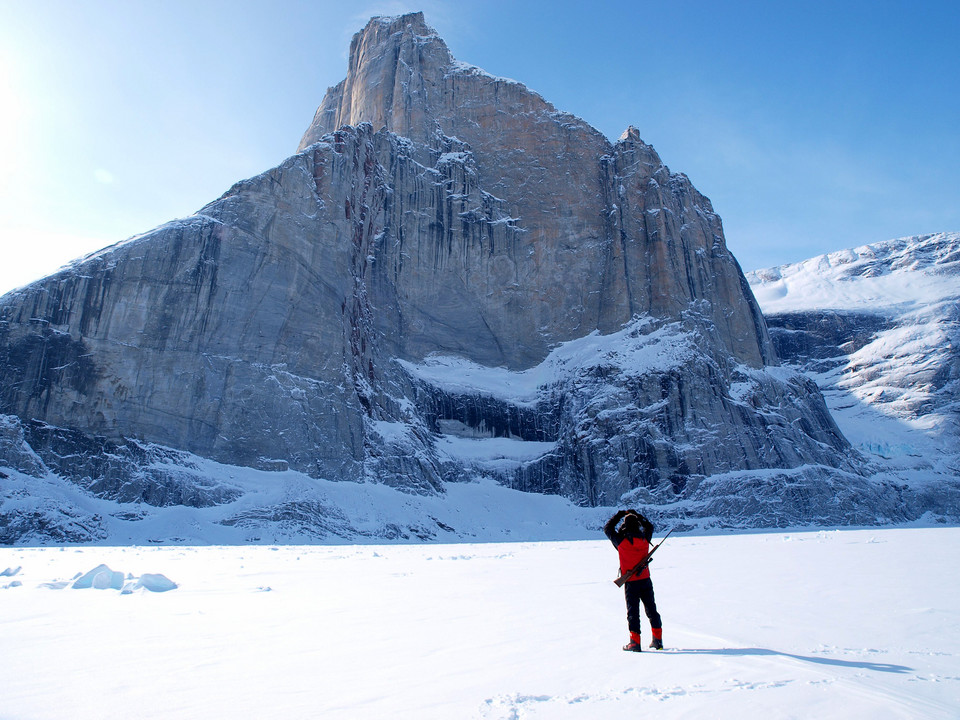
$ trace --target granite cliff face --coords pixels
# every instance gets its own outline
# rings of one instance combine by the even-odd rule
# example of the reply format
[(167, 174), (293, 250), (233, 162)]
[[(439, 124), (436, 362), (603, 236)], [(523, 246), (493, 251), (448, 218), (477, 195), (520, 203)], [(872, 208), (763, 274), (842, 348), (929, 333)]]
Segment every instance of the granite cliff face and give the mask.
[[(580, 337), (595, 329), (612, 333), (639, 314), (678, 319), (684, 313), (695, 315), (713, 343), (730, 355), (756, 368), (774, 358), (759, 312), (724, 241), (719, 216), (683, 175), (672, 174), (635, 128), (629, 128), (615, 145), (579, 118), (560, 111), (520, 83), (496, 77), (454, 60), (443, 41), (416, 15), (372, 20), (352, 41), (347, 79), (328, 91), (300, 145), (301, 150), (342, 127), (367, 123), (436, 150), (457, 142), (456, 150), (469, 152), (474, 176), (484, 195), (497, 200), (504, 219), (521, 233), (515, 252), (500, 257), (493, 283), (500, 292), (471, 293), (468, 304), (452, 308), (451, 324), (462, 324), (464, 311), (503, 319), (502, 326), (492, 329), (498, 352), (475, 358), (485, 343), (472, 326), (463, 327), (462, 353), (479, 362), (523, 369), (541, 360), (556, 342)], [(452, 204), (438, 220), (445, 231), (477, 209), (453, 187)]]
[[(811, 521), (852, 522), (850, 508), (825, 508), (808, 499), (835, 482), (863, 483), (860, 460), (835, 426), (814, 383), (779, 367), (765, 324), (737, 262), (725, 247), (720, 219), (685, 176), (672, 173), (632, 127), (614, 144), (581, 120), (558, 110), (524, 86), (458, 62), (419, 14), (373, 19), (352, 41), (347, 78), (327, 93), (295, 156), (262, 175), (239, 183), (198, 213), (80, 260), (68, 269), (3, 298), (0, 308), (0, 405), (12, 438), (4, 462), (12, 468), (22, 457), (104, 499), (121, 503), (231, 506), (244, 491), (195, 481), (198, 459), (332, 480), (371, 481), (422, 494), (443, 493), (446, 482), (487, 477), (510, 487), (565, 496), (582, 505), (615, 505), (624, 497), (663, 506), (664, 513), (744, 525)], [(864, 486), (859, 494), (870, 513), (894, 517), (881, 489)], [(804, 488), (794, 503), (782, 502), (783, 482)], [(278, 514), (263, 508), (243, 514), (267, 523)], [(767, 509), (747, 515), (741, 495)], [(320, 523), (321, 512), (292, 513)]]

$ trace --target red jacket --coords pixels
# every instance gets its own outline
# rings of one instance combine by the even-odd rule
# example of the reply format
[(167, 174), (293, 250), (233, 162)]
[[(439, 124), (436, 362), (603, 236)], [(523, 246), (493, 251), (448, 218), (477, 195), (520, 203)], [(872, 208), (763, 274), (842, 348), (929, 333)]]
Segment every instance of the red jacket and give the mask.
[[(617, 549), (620, 561), (621, 575), (628, 572), (640, 562), (649, 552), (654, 526), (648, 519), (636, 511), (630, 511), (620, 510), (604, 525), (603, 531)], [(636, 514), (641, 534), (637, 535), (628, 533), (618, 527), (628, 513)], [(630, 581), (650, 578), (649, 568), (644, 568), (640, 573), (633, 577)]]
[[(641, 561), (646, 557), (650, 549), (650, 544), (646, 539), (633, 537), (625, 537), (617, 546), (620, 563), (620, 571), (621, 575), (628, 572)], [(645, 567), (642, 572), (634, 576), (631, 580), (637, 580), (650, 578), (649, 567)]]

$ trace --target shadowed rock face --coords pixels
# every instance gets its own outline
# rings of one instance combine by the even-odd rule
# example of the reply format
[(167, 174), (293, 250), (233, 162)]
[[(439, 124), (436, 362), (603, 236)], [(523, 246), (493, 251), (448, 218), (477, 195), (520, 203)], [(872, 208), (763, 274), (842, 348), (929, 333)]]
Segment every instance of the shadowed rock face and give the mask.
[[(585, 504), (615, 504), (624, 493), (647, 488), (659, 502), (675, 501), (713, 473), (810, 465), (856, 472), (857, 464), (811, 383), (763, 371), (777, 360), (762, 317), (736, 262), (725, 247), (720, 219), (684, 175), (672, 174), (632, 127), (616, 144), (521, 85), (456, 62), (419, 13), (391, 19), (374, 18), (353, 40), (347, 79), (328, 91), (296, 155), (262, 175), (239, 183), (198, 213), (80, 260), (70, 268), (4, 297), (0, 306), (0, 412), (129, 448), (128, 439), (187, 451), (227, 463), (273, 469), (291, 468), (333, 480), (374, 480), (417, 492), (442, 492), (442, 480), (489, 475), (521, 489), (563, 494)], [(432, 357), (450, 358), (518, 378), (543, 373), (533, 400), (467, 383), (454, 391), (418, 369)], [(438, 447), (444, 437), (504, 437), (550, 447), (514, 466), (480, 466)], [(163, 480), (156, 469), (136, 475), (138, 484), (165, 483), (162, 488), (126, 487), (123, 496), (190, 503), (228, 502), (234, 490), (183, 491), (183, 474)], [(83, 486), (114, 493), (117, 474), (95, 471), (75, 479)], [(54, 456), (43, 442), (36, 452), (65, 475), (65, 434)], [(619, 333), (623, 346), (593, 352), (591, 342)], [(557, 366), (551, 352), (578, 346)], [(98, 445), (77, 441), (78, 452), (95, 453)]]
[(812, 367), (837, 365), (847, 356), (856, 352), (871, 342), (877, 333), (892, 328), (894, 323), (887, 317), (863, 312), (841, 312), (824, 310), (802, 313), (783, 313), (766, 318), (771, 336), (778, 355), (783, 361), (793, 364), (807, 364)]

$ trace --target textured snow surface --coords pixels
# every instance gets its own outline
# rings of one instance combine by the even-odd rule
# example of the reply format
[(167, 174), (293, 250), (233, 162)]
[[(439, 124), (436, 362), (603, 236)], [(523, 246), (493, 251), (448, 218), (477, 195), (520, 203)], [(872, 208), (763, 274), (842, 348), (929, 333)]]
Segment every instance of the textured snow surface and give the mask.
[[(0, 540), (6, 522), (18, 517), (29, 521), (32, 530), (5, 540), (7, 544), (34, 545), (69, 542), (132, 545), (160, 544), (199, 545), (216, 544), (441, 542), (535, 540), (571, 540), (591, 537), (602, 524), (603, 509), (577, 507), (567, 499), (512, 490), (489, 480), (446, 484), (444, 494), (416, 495), (380, 484), (316, 480), (295, 471), (273, 472), (225, 465), (192, 456), (197, 471), (214, 483), (243, 491), (233, 502), (201, 508), (179, 506), (155, 507), (139, 503), (119, 503), (90, 496), (75, 485), (51, 473), (40, 479), (7, 469), (0, 483)], [(498, 437), (479, 441), (450, 437), (443, 444), (444, 450), (490, 464), (517, 464), (533, 454), (546, 453), (553, 444), (512, 441)]]
[[(398, 546), (0, 548), (0, 568), (17, 568), (18, 585), (0, 586), (3, 614), (1, 669), (3, 718), (57, 719), (324, 718), (461, 719), (649, 717), (669, 718), (956, 718), (960, 700), (960, 577), (952, 569), (960, 552), (960, 528), (899, 529), (670, 537), (652, 569), (667, 652), (623, 653), (626, 632), (622, 592), (613, 585), (617, 556), (607, 541)], [(73, 576), (102, 564), (141, 576), (160, 572), (178, 586), (169, 592), (75, 591), (66, 586)]]

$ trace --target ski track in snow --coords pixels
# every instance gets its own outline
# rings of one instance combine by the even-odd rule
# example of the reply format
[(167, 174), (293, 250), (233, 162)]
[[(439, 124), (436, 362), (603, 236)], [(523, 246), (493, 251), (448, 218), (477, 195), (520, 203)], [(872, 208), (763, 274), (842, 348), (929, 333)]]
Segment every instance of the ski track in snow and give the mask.
[[(587, 719), (648, 711), (660, 718), (957, 718), (960, 702), (960, 581), (953, 570), (960, 547), (960, 528), (886, 529), (671, 536), (654, 562), (653, 575), (668, 650), (623, 653), (626, 633), (622, 594), (613, 584), (617, 556), (606, 540), (439, 545), (0, 548), (0, 718), (51, 718), (370, 718)], [(142, 587), (125, 593), (106, 582), (77, 590), (71, 584), (102, 564), (130, 578), (163, 575), (177, 587), (159, 594)]]

